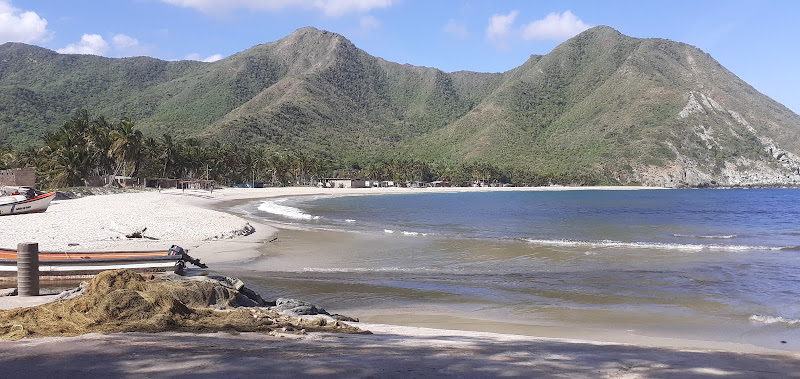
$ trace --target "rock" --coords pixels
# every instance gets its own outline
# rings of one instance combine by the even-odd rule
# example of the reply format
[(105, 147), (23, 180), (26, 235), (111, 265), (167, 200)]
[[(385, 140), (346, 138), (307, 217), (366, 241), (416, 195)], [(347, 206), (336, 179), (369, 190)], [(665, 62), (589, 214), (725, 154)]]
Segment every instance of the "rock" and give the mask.
[(161, 274), (161, 279), (176, 282), (209, 282), (221, 285), (223, 287), (235, 291), (235, 301), (230, 305), (241, 307), (263, 307), (272, 305), (264, 300), (259, 294), (245, 287), (243, 282), (236, 278), (228, 277), (219, 275), (199, 276), (183, 276), (172, 273)]
[(308, 302), (295, 299), (280, 298), (276, 300), (276, 305), (270, 309), (282, 314), (294, 317), (305, 315), (329, 315), (329, 313), (322, 308), (320, 308)]
[(357, 318), (353, 318), (351, 317), (338, 314), (331, 314), (330, 316), (339, 321), (350, 322), (359, 322), (359, 319)]
[(89, 282), (82, 282), (78, 287), (61, 292), (54, 300), (55, 301), (66, 300), (74, 298), (83, 295)]

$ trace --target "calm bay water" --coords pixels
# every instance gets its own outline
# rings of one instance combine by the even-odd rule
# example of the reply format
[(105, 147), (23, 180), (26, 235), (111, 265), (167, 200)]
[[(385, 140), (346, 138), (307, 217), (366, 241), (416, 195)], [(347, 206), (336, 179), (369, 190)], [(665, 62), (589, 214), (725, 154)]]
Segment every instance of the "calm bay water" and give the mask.
[(337, 312), (347, 312), (378, 320), (397, 314), (447, 314), (483, 320), (509, 321), (524, 325), (572, 325), (585, 328), (617, 329), (646, 334), (753, 343), (766, 346), (800, 351), (800, 190), (792, 189), (725, 190), (603, 191), (425, 193), (280, 199), (252, 203), (238, 208), (251, 216), (305, 229), (281, 231), (279, 243), (267, 246), (264, 257), (242, 274), (268, 296), (291, 296), (309, 299)]

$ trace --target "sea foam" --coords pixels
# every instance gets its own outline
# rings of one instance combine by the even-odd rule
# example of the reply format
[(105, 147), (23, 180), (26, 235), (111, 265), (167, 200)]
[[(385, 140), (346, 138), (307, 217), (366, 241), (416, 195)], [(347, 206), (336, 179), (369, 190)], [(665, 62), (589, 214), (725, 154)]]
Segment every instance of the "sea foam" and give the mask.
[(673, 234), (674, 237), (694, 238), (709, 239), (732, 239), (737, 237), (737, 235), (693, 235), (677, 234)]
[(544, 246), (583, 247), (598, 248), (626, 248), (645, 249), (668, 250), (693, 251), (740, 251), (763, 250), (780, 250), (785, 249), (782, 247), (755, 246), (739, 245), (705, 244), (689, 244), (667, 243), (643, 242), (627, 242), (607, 240), (590, 241), (586, 241), (559, 239), (523, 239), (526, 241), (533, 244)]
[(258, 209), (265, 212), (296, 220), (313, 220), (318, 219), (321, 217), (308, 214), (297, 208), (279, 204), (281, 202), (285, 201), (285, 199), (280, 199), (276, 200), (268, 200), (263, 202), (259, 205)]
[(800, 319), (793, 319), (789, 318), (789, 319), (783, 317), (777, 316), (753, 315), (748, 318), (752, 321), (768, 324), (783, 323), (789, 324), (791, 325), (795, 324), (800, 323)]

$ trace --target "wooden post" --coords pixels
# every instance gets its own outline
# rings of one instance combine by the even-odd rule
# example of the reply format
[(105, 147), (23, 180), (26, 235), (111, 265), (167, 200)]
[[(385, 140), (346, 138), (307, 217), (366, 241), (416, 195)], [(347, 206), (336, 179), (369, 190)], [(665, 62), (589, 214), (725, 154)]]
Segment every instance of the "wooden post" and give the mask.
[(18, 296), (39, 296), (39, 259), (38, 243), (19, 243), (17, 249), (17, 280)]

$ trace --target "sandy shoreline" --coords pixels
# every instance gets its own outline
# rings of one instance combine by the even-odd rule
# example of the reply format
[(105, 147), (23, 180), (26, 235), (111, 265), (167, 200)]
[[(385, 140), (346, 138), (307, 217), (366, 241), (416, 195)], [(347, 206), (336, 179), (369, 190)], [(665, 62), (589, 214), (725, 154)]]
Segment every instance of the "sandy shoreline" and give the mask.
[[(176, 244), (189, 249), (201, 248), (220, 241), (238, 242), (242, 240), (239, 234), (249, 221), (226, 212), (234, 203), (257, 199), (293, 196), (406, 193), (508, 191), (556, 191), (569, 189), (580, 190), (628, 190), (647, 189), (647, 187), (602, 187), (468, 188), (436, 188), (416, 189), (394, 188), (340, 189), (323, 189), (312, 187), (290, 187), (286, 188), (238, 189), (229, 188), (219, 189), (211, 193), (207, 191), (181, 190), (146, 191), (109, 195), (92, 196), (70, 200), (53, 201), (47, 212), (43, 213), (0, 218), (3, 231), (0, 235), (0, 247), (15, 248), (19, 242), (37, 242), (41, 251), (99, 251), (122, 250), (156, 250)], [(243, 238), (249, 242), (276, 232), (275, 228), (262, 224), (262, 228), (256, 228), (257, 236)], [(126, 239), (125, 234), (147, 227), (144, 239)], [(230, 261), (240, 258), (225, 252), (224, 259)], [(209, 253), (207, 259), (214, 259), (214, 254)]]
[[(247, 333), (240, 335), (149, 335), (136, 333), (111, 336), (92, 335), (69, 338), (50, 338), (0, 343), (0, 358), (11, 372), (34, 376), (56, 371), (60, 365), (41, 366), (38, 371), (21, 371), (39, 354), (68, 363), (82, 355), (72, 372), (84, 374), (98, 373), (104, 358), (86, 359), (91, 352), (109, 349), (123, 353), (137, 352), (136, 360), (127, 355), (116, 358), (110, 376), (164, 376), (196, 373), (201, 376), (232, 376), (246, 376), (246, 368), (268, 370), (278, 376), (308, 375), (327, 376), (532, 376), (551, 376), (573, 374), (592, 377), (657, 376), (791, 376), (800, 371), (800, 354), (765, 349), (749, 345), (708, 343), (704, 341), (632, 339), (624, 344), (569, 340), (468, 331), (449, 330), (445, 320), (439, 329), (374, 324), (359, 326), (376, 332), (374, 336), (310, 336), (281, 338)], [(40, 242), (40, 250), (61, 250), (76, 251), (162, 249), (178, 243), (206, 263), (231, 267), (260, 256), (259, 247), (278, 230), (273, 226), (244, 219), (224, 211), (234, 204), (254, 199), (289, 196), (480, 191), (503, 190), (566, 190), (565, 186), (539, 188), (343, 189), (294, 188), (244, 189), (225, 189), (208, 192), (171, 190), (98, 196), (55, 202), (46, 213), (0, 218), (0, 247), (14, 247), (21, 242)], [(32, 299), (0, 297), (0, 310), (45, 301), (46, 297)], [(127, 240), (123, 234), (146, 226), (149, 239)], [(185, 361), (185, 357), (205, 353), (210, 364), (198, 368), (199, 361)], [(245, 237), (235, 235), (249, 224), (257, 231)], [(639, 187), (594, 187), (589, 189), (631, 190)], [(147, 371), (138, 366), (137, 359), (149, 361)], [(271, 358), (266, 362), (255, 358), (267, 355)], [(250, 364), (233, 367), (231, 361)], [(271, 362), (276, 356), (284, 363)], [(70, 345), (69, 352), (59, 349)], [(602, 335), (591, 339), (603, 341)]]

